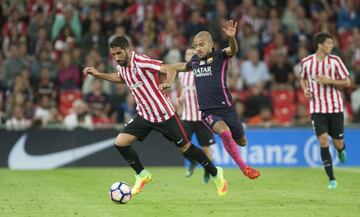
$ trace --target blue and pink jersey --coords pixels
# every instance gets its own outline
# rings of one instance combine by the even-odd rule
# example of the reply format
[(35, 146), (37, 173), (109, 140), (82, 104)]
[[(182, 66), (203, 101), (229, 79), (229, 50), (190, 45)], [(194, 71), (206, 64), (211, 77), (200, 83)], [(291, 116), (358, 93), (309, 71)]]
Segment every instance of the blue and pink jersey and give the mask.
[(227, 74), (228, 62), (229, 58), (224, 51), (220, 50), (213, 50), (206, 58), (200, 59), (198, 55), (194, 55), (190, 61), (186, 65), (187, 69), (192, 69), (194, 74), (199, 106), (200, 111), (211, 109), (220, 108), (227, 108), (232, 106), (232, 98), (229, 90), (227, 86), (227, 80), (226, 82)]

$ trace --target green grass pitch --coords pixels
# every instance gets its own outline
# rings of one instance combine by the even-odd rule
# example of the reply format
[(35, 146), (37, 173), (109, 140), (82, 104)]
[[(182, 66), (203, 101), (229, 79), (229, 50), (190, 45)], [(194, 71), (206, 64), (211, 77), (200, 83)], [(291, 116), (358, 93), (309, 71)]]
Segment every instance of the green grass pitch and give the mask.
[(257, 180), (249, 180), (240, 173), (238, 169), (225, 169), (225, 175), (228, 181), (228, 194), (223, 197), (217, 196), (214, 183), (202, 184), (202, 170), (197, 169), (191, 178), (185, 178), (183, 168), (175, 167), (148, 167), (153, 176), (153, 181), (145, 187), (142, 193), (133, 197), (129, 204), (123, 205), (118, 205), (111, 202), (108, 197), (108, 189), (112, 183), (121, 180), (133, 185), (134, 175), (133, 170), (126, 168), (69, 168), (46, 171), (12, 171), (0, 168), (0, 217), (7, 217), (103, 217), (194, 217), (281, 217), (360, 217), (360, 168), (335, 168), (335, 174), (339, 184), (337, 189), (333, 191), (327, 189), (327, 179), (322, 169), (297, 168), (261, 168), (262, 176)]

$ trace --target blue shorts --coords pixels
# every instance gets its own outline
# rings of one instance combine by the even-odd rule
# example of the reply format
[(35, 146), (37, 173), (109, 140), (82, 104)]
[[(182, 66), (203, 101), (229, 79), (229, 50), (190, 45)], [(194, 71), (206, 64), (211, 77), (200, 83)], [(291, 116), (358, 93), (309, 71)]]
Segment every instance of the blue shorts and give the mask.
[(241, 120), (234, 107), (229, 107), (231, 108), (226, 108), (212, 109), (200, 111), (202, 112), (202, 120), (205, 125), (208, 128), (212, 131), (213, 131), (213, 127), (217, 121), (224, 121), (228, 126), (229, 127), (232, 134), (233, 140), (237, 140), (243, 137), (245, 133), (244, 130)]

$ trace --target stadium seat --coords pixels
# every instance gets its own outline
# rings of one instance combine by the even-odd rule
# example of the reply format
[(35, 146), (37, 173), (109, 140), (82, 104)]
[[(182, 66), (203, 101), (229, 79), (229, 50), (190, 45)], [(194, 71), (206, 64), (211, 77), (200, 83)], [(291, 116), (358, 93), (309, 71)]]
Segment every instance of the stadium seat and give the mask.
[(82, 99), (82, 94), (80, 90), (62, 90), (61, 92), (60, 90), (60, 95), (59, 110), (61, 115), (64, 116), (68, 115), (69, 114), (72, 107), (73, 102), (77, 99)]
[(271, 96), (272, 102), (274, 107), (284, 107), (286, 106), (294, 103), (294, 95), (295, 95), (293, 90), (272, 90), (270, 94)]
[(341, 33), (340, 32), (339, 38), (339, 42), (340, 48), (343, 52), (344, 51), (348, 49), (350, 44), (351, 44), (352, 38), (352, 32), (350, 31), (346, 31)]
[(285, 106), (280, 106), (276, 107), (275, 105), (274, 110), (274, 118), (280, 122), (281, 123), (286, 124), (284, 123), (289, 123), (295, 116), (296, 112), (296, 108), (295, 104), (289, 104)]

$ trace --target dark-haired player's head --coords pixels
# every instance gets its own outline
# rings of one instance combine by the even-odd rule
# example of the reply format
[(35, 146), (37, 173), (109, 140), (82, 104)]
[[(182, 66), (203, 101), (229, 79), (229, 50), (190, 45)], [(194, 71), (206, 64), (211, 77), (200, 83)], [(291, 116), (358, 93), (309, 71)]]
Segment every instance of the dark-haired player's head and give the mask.
[(196, 49), (198, 56), (202, 59), (208, 57), (206, 56), (212, 52), (213, 44), (213, 40), (210, 33), (207, 31), (202, 31), (195, 35), (194, 40), (194, 48)]
[(314, 40), (313, 38), (316, 51), (319, 51), (327, 55), (331, 53), (334, 46), (333, 38), (331, 34), (325, 32), (321, 32), (316, 34), (315, 33)]
[(185, 52), (185, 57), (184, 57), (186, 62), (189, 62), (193, 56), (194, 55), (196, 54), (196, 50), (194, 48), (190, 47), (191, 48), (187, 48)]
[(130, 60), (130, 47), (129, 42), (126, 37), (122, 36), (115, 36), (117, 37), (113, 38), (109, 44), (109, 49), (112, 56), (118, 64), (122, 66), (126, 66), (129, 64)]

